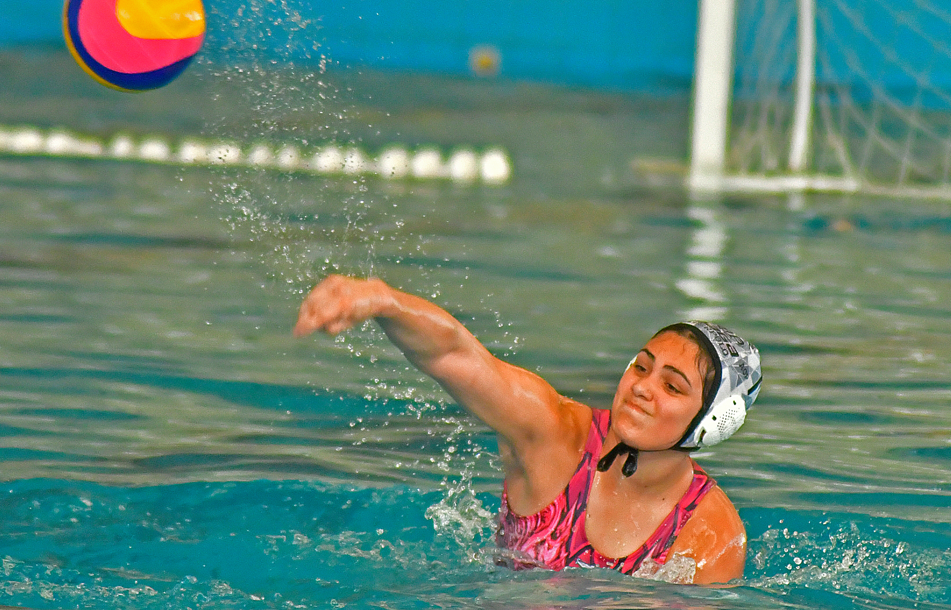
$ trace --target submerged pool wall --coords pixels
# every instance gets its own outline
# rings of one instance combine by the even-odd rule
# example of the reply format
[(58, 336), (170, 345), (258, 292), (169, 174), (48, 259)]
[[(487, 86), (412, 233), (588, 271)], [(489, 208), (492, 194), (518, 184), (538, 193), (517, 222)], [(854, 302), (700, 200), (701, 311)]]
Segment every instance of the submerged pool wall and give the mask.
[[(253, 44), (257, 55), (278, 61), (319, 61), (323, 56), (343, 66), (468, 76), (478, 72), (507, 79), (539, 81), (563, 85), (663, 94), (689, 92), (693, 72), (698, 0), (667, 0), (663, 2), (624, 0), (343, 0), (329, 2), (310, 0), (204, 0), (210, 28), (203, 54), (212, 61)], [(912, 83), (902, 64), (934, 52), (947, 36), (948, 23), (919, 0), (893, 0), (886, 10), (874, 2), (861, 2), (837, 14), (826, 29), (837, 47), (858, 55), (870, 73), (901, 88)], [(0, 48), (28, 44), (62, 44), (61, 24), (62, 0), (0, 0)], [(755, 24), (767, 13), (775, 30), (773, 52), (794, 53), (795, 4), (794, 0), (737, 0), (738, 20)], [(737, 72), (756, 64), (764, 52), (740, 32), (736, 54)], [(951, 68), (944, 62), (927, 75), (932, 82), (951, 84)], [(915, 28), (896, 34), (892, 24), (904, 14), (915, 16)], [(843, 64), (830, 71), (839, 77), (856, 71)], [(774, 77), (791, 82), (794, 68), (788, 67)], [(895, 52), (882, 55), (882, 46)]]

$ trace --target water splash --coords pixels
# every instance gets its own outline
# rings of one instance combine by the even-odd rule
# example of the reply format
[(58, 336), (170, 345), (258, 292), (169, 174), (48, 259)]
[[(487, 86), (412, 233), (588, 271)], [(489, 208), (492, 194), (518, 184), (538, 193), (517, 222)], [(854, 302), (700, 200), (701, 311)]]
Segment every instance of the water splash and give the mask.
[(844, 515), (826, 515), (804, 520), (801, 515), (786, 514), (778, 523), (750, 541), (748, 567), (749, 584), (771, 590), (798, 587), (850, 595), (877, 596), (888, 590), (890, 597), (918, 602), (945, 602), (951, 594), (947, 577), (951, 567), (951, 552), (946, 545), (949, 538), (947, 525), (919, 523)]
[(690, 584), (694, 582), (697, 565), (693, 559), (678, 554), (674, 554), (668, 558), (664, 564), (660, 564), (648, 557), (634, 573), (635, 577), (677, 584)]
[(493, 537), (496, 521), (494, 512), (486, 508), (477, 495), (473, 479), (478, 461), (486, 451), (470, 437), (472, 426), (463, 421), (452, 418), (443, 418), (448, 423), (455, 423), (456, 427), (447, 436), (447, 445), (436, 467), (447, 473), (461, 469), (461, 476), (447, 475), (440, 483), (442, 495), (440, 501), (426, 508), (425, 517), (431, 521), (437, 536), (452, 540), (470, 562), (487, 562), (487, 548), (494, 546)]
[(431, 520), (437, 535), (451, 538), (470, 562), (482, 561), (485, 556), (487, 546), (490, 542), (495, 523), (494, 513), (486, 508), (476, 495), (471, 485), (471, 475), (465, 475), (458, 482), (446, 486), (445, 494), (439, 502), (429, 507), (425, 513), (426, 518)]

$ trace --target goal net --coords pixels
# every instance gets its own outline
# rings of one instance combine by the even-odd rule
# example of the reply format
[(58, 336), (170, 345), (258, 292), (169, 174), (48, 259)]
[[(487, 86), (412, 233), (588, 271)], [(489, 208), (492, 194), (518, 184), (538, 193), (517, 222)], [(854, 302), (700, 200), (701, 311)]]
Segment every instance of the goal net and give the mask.
[(735, 0), (736, 26), (733, 53), (732, 103), (727, 105), (729, 125), (723, 145), (722, 174), (714, 183), (724, 190), (822, 190), (883, 193), (951, 198), (951, 1), (937, 0)]

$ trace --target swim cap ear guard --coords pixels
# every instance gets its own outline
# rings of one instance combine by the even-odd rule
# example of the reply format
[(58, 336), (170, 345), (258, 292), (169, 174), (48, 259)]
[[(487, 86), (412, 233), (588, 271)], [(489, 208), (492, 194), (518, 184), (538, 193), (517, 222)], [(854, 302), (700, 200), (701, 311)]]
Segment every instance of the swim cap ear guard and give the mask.
[(712, 323), (692, 321), (687, 323), (698, 331), (698, 335), (712, 359), (715, 372), (714, 386), (717, 391), (701, 408), (676, 447), (686, 449), (695, 449), (714, 445), (727, 439), (738, 430), (745, 420), (747, 411), (752, 405), (759, 392), (761, 379), (761, 366), (759, 352), (756, 347), (744, 340), (728, 329)]

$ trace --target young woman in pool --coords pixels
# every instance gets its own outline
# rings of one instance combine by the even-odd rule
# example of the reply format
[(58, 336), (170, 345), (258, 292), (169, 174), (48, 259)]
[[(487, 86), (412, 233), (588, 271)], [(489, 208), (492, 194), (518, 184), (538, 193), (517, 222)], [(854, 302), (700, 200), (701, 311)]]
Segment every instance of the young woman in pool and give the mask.
[(610, 410), (594, 409), (562, 395), (537, 375), (497, 359), (449, 313), (427, 301), (392, 288), (380, 280), (329, 276), (311, 291), (301, 306), (294, 334), (299, 337), (318, 331), (333, 335), (372, 317), (413, 365), (436, 380), (453, 398), (497, 433), (505, 476), (498, 541), (516, 567), (535, 566), (559, 570), (568, 566), (605, 567), (632, 574), (648, 559), (661, 564), (678, 554), (696, 563), (693, 583), (723, 583), (743, 575), (746, 547), (745, 529), (731, 501), (689, 456), (688, 451), (724, 440), (738, 428), (759, 390), (761, 376), (758, 350), (725, 328), (701, 322), (682, 323), (661, 330), (644, 345), (622, 375)]

